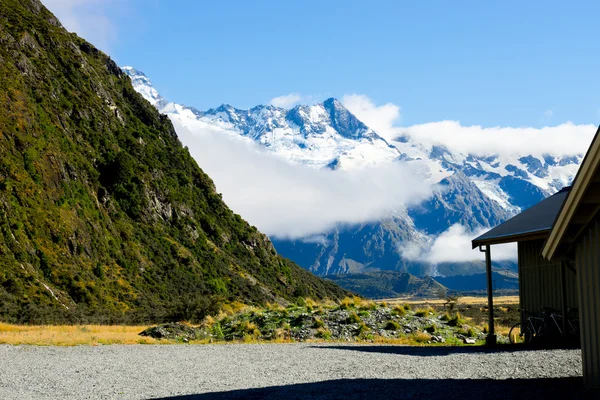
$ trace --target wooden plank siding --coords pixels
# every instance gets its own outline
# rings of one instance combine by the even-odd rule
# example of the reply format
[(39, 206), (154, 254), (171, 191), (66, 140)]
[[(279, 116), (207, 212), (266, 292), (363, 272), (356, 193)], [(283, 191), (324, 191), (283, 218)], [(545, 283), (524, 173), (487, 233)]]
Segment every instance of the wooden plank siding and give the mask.
[[(541, 251), (544, 243), (544, 239), (536, 240), (518, 242), (518, 261), (519, 283), (520, 306), (534, 314), (540, 313), (542, 306), (552, 307), (561, 310), (562, 306), (561, 271), (561, 261), (550, 262), (541, 257)], [(578, 303), (576, 274), (571, 268), (566, 268), (566, 286), (567, 308), (578, 308)]]
[(575, 253), (577, 270), (579, 294), (579, 306), (583, 369), (584, 381), (587, 386), (594, 387), (600, 387), (600, 220), (597, 215), (592, 222), (584, 231), (581, 237), (577, 240)]

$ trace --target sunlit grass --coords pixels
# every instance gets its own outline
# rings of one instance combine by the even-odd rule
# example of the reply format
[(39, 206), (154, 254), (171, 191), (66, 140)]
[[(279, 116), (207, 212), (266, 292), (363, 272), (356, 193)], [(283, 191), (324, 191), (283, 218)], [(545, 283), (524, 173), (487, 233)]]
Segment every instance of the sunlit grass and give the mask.
[(112, 344), (145, 344), (168, 343), (168, 341), (161, 341), (152, 338), (139, 336), (140, 332), (147, 328), (147, 326), (91, 325), (57, 326), (11, 325), (13, 324), (0, 323), (0, 344), (26, 345), (51, 345), (60, 346)]

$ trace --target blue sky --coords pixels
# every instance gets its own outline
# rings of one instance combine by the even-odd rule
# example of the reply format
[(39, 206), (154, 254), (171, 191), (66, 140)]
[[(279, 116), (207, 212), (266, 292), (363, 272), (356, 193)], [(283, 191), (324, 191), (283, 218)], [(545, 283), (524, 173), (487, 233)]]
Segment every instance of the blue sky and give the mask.
[(442, 120), (455, 120), (464, 125), (538, 127), (572, 121), (576, 124), (597, 124), (600, 120), (600, 42), (598, 38), (596, 16), (600, 14), (600, 2), (528, 1), (472, 2), (329, 1), (229, 1), (225, 2), (181, 0), (45, 0), (46, 4), (60, 17), (68, 28), (76, 31), (105, 50), (121, 65), (131, 65), (146, 72), (158, 90), (168, 99), (204, 109), (228, 103), (243, 109), (267, 102), (276, 97), (296, 92), (305, 103), (352, 94), (366, 95), (377, 105), (392, 103), (400, 107), (401, 117), (398, 123), (404, 126)]

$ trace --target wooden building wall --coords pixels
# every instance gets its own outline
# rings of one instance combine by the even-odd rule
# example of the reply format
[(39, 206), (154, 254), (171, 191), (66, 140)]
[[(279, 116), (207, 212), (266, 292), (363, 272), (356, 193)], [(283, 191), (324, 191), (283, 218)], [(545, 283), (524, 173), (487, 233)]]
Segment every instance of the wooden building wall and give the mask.
[[(518, 242), (518, 262), (520, 294), (520, 301), (521, 307), (535, 314), (540, 312), (542, 306), (552, 307), (561, 310), (562, 308), (562, 296), (561, 261), (556, 261), (550, 262), (541, 257), (541, 251), (544, 243), (544, 239)], [(567, 301), (567, 308), (578, 308), (578, 302), (576, 273), (570, 268), (565, 269)]]
[(600, 387), (600, 219), (596, 217), (576, 243), (576, 260), (579, 295), (579, 309), (584, 381), (587, 386)]

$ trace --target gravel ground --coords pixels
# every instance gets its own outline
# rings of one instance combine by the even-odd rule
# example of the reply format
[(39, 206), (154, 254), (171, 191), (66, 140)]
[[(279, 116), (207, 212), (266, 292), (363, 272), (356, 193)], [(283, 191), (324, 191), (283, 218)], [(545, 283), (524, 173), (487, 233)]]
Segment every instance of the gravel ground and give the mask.
[(328, 399), (346, 398), (392, 399), (401, 398), (413, 399), (548, 398), (579, 398), (593, 395), (581, 389), (581, 354), (579, 350), (495, 350), (461, 347), (456, 348), (352, 345), (268, 344), (264, 345), (127, 345), (63, 347), (0, 346), (0, 399), (51, 399), (64, 398), (135, 399), (158, 398), (193, 399), (313, 398)]

